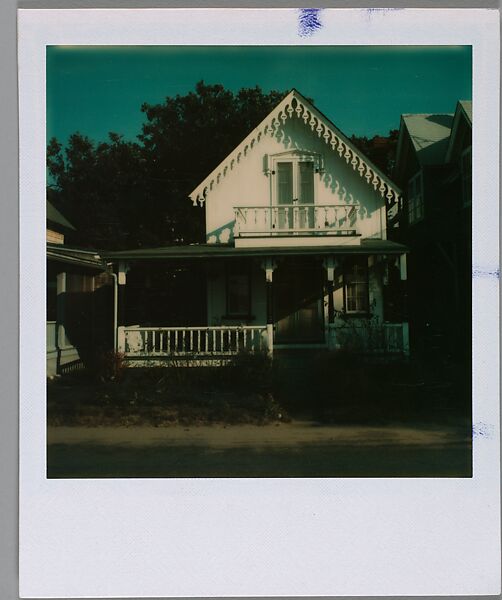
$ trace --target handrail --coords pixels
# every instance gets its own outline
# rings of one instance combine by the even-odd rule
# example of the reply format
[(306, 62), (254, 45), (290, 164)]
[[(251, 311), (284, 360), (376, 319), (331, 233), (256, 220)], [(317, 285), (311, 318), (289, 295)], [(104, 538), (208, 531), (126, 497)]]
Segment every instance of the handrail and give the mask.
[(405, 338), (405, 333), (406, 323), (388, 323), (372, 324), (363, 321), (359, 323), (328, 323), (328, 329), (337, 342), (346, 347), (353, 347), (366, 352), (374, 353), (382, 352), (390, 354), (407, 354)]
[(292, 209), (296, 207), (302, 207), (311, 208), (316, 207), (321, 209), (324, 208), (351, 208), (356, 209), (358, 205), (350, 204), (330, 204), (308, 203), (297, 203), (295, 204), (282, 204), (243, 206), (235, 206), (233, 210), (248, 209), (264, 209), (268, 210), (277, 208), (288, 209)]
[(251, 206), (234, 206), (235, 222), (234, 236), (239, 237), (254, 234), (278, 235), (303, 233), (309, 235), (327, 234), (342, 235), (356, 235), (356, 214), (357, 206), (353, 204), (335, 204), (296, 203), (292, 204)]
[(134, 330), (135, 331), (177, 331), (222, 330), (266, 330), (266, 325), (260, 326), (231, 325), (229, 326), (188, 326), (186, 327), (182, 326), (178, 327), (140, 326), (125, 326), (124, 331)]
[(123, 327), (121, 342), (121, 349), (127, 357), (142, 356), (167, 357), (181, 356), (213, 356), (218, 355), (233, 356), (242, 351), (254, 352), (264, 350), (271, 351), (271, 342), (268, 338), (266, 325), (206, 326), (168, 327), (158, 327), (134, 326)]

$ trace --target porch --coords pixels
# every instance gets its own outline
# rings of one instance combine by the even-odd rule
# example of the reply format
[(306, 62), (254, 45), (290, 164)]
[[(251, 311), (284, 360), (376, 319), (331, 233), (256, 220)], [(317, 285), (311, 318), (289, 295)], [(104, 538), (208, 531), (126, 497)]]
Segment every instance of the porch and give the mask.
[(381, 240), (365, 240), (358, 246), (259, 249), (212, 245), (187, 246), (112, 254), (118, 267), (116, 293), (116, 348), (133, 364), (141, 365), (152, 361), (185, 364), (224, 364), (241, 353), (267, 353), (271, 356), (281, 349), (346, 350), (356, 354), (393, 359), (408, 357), (409, 351), (407, 323), (403, 313), (389, 311), (385, 300), (397, 279), (397, 295), (402, 296), (406, 269), (404, 247)]

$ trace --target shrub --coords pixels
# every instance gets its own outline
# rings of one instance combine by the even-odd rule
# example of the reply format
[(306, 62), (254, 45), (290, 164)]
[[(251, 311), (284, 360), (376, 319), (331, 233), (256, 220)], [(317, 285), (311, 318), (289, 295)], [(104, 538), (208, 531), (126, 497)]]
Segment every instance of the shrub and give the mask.
[(94, 364), (94, 372), (99, 379), (103, 381), (119, 381), (123, 378), (126, 367), (125, 357), (123, 353), (117, 352), (110, 350), (98, 354)]
[(364, 421), (368, 419), (378, 418), (382, 413), (386, 392), (386, 384), (387, 374), (384, 366), (368, 364), (356, 354), (348, 351), (332, 351), (318, 357), (312, 379), (312, 395), (314, 399), (313, 407), (317, 417), (325, 421), (336, 421), (345, 420)]
[(254, 353), (246, 352), (241, 352), (235, 357), (227, 368), (226, 372), (229, 384), (248, 391), (270, 391), (272, 384), (273, 364), (269, 355), (265, 352), (258, 352)]

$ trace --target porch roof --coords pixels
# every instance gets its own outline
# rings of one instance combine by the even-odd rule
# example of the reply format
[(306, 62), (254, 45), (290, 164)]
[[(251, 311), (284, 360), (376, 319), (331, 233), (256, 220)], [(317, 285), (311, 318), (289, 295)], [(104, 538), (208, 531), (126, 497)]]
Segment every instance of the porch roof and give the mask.
[(101, 271), (106, 270), (106, 264), (101, 257), (99, 252), (92, 250), (88, 250), (77, 248), (68, 247), (60, 244), (47, 243), (47, 259), (52, 261), (70, 264), (80, 267), (84, 267)]
[(202, 259), (207, 258), (234, 257), (277, 256), (292, 255), (296, 256), (311, 255), (356, 254), (402, 254), (410, 251), (406, 246), (389, 240), (366, 239), (361, 240), (361, 244), (352, 246), (346, 245), (290, 247), (265, 247), (255, 248), (243, 247), (237, 248), (233, 246), (221, 244), (198, 244), (160, 247), (108, 252), (102, 252), (103, 259), (112, 260), (177, 259), (185, 258)]

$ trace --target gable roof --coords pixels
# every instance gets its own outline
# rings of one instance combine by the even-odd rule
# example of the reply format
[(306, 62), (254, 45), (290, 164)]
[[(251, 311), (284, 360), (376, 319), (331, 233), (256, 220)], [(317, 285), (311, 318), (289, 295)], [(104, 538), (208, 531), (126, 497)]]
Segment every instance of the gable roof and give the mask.
[(470, 125), (472, 126), (472, 101), (459, 100), (458, 104), (462, 109), (466, 116)]
[(75, 230), (75, 227), (59, 212), (49, 200), (46, 200), (46, 220), (50, 222), (60, 226), (66, 229)]
[(417, 156), (418, 160), (421, 165), (432, 165), (444, 162), (453, 120), (453, 114), (408, 114), (402, 115), (402, 118)]
[(401, 190), (377, 167), (324, 115), (294, 88), (237, 147), (193, 190), (189, 196), (195, 206), (198, 203), (203, 204), (208, 194), (225, 176), (227, 172), (235, 167), (260, 140), (265, 135), (275, 135), (281, 125), (289, 118), (301, 118), (334, 151), (338, 152), (355, 171), (371, 185), (380, 192), (381, 196), (390, 201), (396, 201), (401, 194)]
[(446, 160), (450, 162), (457, 137), (461, 122), (466, 123), (469, 128), (472, 128), (472, 101), (467, 101), (458, 101), (457, 104), (452, 126), (449, 142), (446, 153)]

